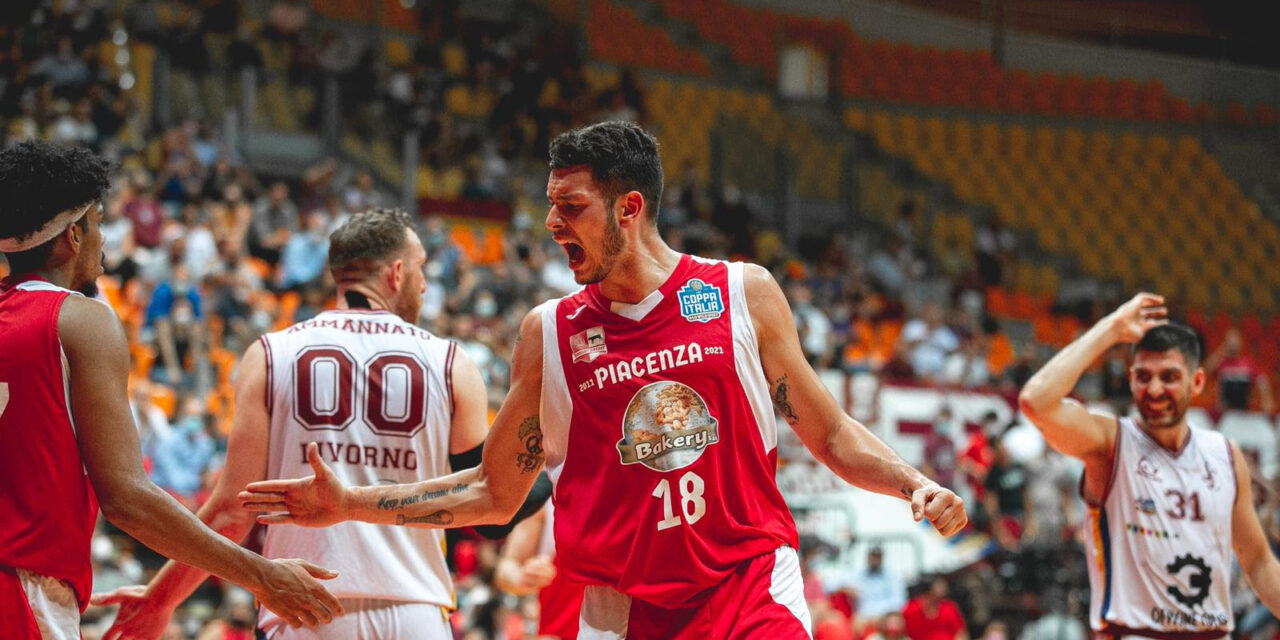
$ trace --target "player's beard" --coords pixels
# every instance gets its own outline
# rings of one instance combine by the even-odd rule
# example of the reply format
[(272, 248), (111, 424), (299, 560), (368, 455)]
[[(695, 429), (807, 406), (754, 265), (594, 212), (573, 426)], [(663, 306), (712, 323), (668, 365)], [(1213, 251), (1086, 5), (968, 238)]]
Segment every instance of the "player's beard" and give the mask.
[(1143, 420), (1144, 425), (1152, 429), (1164, 429), (1173, 427), (1181, 423), (1185, 416), (1190, 404), (1190, 392), (1179, 395), (1171, 392), (1165, 392), (1165, 396), (1169, 398), (1167, 409), (1156, 410), (1149, 406), (1149, 401), (1145, 395), (1136, 406)]
[(610, 274), (626, 244), (626, 240), (617, 221), (616, 217), (609, 215), (607, 219), (603, 241), (597, 265), (592, 271), (574, 279), (580, 284), (593, 284), (601, 282)]

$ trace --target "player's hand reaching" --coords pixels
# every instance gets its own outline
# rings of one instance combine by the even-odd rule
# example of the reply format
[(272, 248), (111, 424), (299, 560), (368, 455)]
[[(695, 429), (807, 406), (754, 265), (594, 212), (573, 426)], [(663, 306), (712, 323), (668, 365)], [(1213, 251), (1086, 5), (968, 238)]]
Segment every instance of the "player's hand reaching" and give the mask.
[(521, 566), (520, 581), (520, 586), (531, 592), (535, 592), (545, 587), (553, 581), (557, 572), (553, 562), (550, 558), (544, 555), (538, 555), (529, 559)]
[(110, 629), (102, 636), (103, 640), (156, 640), (161, 637), (172, 615), (172, 611), (159, 606), (154, 601), (146, 596), (147, 587), (142, 585), (117, 588), (113, 592), (92, 594), (90, 604), (96, 606), (120, 606), (119, 611)]
[(260, 603), (292, 627), (315, 626), (331, 622), (334, 618), (344, 614), (343, 608), (335, 596), (315, 579), (329, 580), (338, 576), (337, 572), (322, 568), (300, 559), (279, 559), (272, 560), (260, 586), (252, 591)]
[(1163, 297), (1155, 294), (1144, 292), (1138, 294), (1115, 310), (1109, 317), (1114, 338), (1117, 343), (1137, 343), (1148, 330), (1167, 323), (1167, 308)]
[(314, 471), (314, 475), (299, 479), (262, 481), (249, 484), (237, 497), (245, 509), (264, 513), (257, 520), (263, 524), (292, 524), (311, 527), (325, 527), (342, 521), (346, 496), (346, 490), (328, 465), (322, 461), (317, 443), (309, 443), (306, 451), (308, 460)]
[(918, 522), (926, 518), (942, 536), (950, 536), (962, 530), (968, 521), (963, 499), (950, 490), (935, 484), (928, 484), (913, 491), (911, 498), (911, 506), (914, 519)]

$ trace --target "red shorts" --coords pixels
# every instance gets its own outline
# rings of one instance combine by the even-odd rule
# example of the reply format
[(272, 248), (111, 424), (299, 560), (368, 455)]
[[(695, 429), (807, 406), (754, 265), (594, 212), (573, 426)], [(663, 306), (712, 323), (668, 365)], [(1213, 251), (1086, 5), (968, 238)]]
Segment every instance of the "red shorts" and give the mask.
[(38, 628), (24, 589), (15, 572), (8, 567), (0, 567), (0, 619), (3, 623), (4, 639), (9, 640), (41, 640), (42, 635)]
[(760, 556), (742, 564), (700, 605), (687, 608), (665, 608), (625, 596), (607, 587), (586, 587), (579, 638), (603, 639), (624, 637), (633, 640), (730, 640), (766, 638), (773, 640), (807, 640), (811, 638), (809, 613), (803, 595), (803, 585), (796, 550), (783, 546), (774, 553)]

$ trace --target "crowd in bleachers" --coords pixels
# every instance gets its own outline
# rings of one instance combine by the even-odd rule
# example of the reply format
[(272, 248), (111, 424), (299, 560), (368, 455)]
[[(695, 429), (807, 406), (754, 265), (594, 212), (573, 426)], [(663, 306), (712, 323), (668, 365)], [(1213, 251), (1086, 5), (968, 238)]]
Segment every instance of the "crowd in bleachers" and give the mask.
[[(139, 3), (120, 16), (93, 2), (41, 4), (31, 21), (0, 24), (0, 120), (7, 144), (32, 136), (91, 146), (120, 167), (106, 203), (103, 292), (128, 329), (133, 359), (131, 400), (152, 479), (194, 509), (206, 498), (224, 460), (231, 410), (230, 382), (238, 357), (257, 336), (312, 316), (335, 303), (325, 264), (328, 230), (361, 209), (396, 204), (385, 188), (385, 155), (365, 140), (420, 129), (419, 196), (431, 200), (499, 200), (512, 214), (508, 225), (475, 225), (438, 216), (422, 217), (419, 232), (430, 258), (421, 325), (460, 344), (480, 367), (495, 409), (504, 395), (512, 344), (521, 316), (537, 302), (577, 289), (559, 249), (542, 229), (542, 155), (549, 138), (565, 127), (607, 117), (659, 119), (674, 132), (677, 118), (697, 123), (711, 107), (671, 112), (672, 97), (682, 89), (664, 84), (656, 101), (633, 73), (591, 73), (564, 40), (537, 28), (508, 29), (464, 21), (448, 10), (424, 18), (425, 45), (411, 51), (389, 48), (385, 68), (351, 34), (316, 26), (297, 2), (275, 2), (262, 23), (242, 14), (234, 0), (200, 4)], [(805, 353), (816, 367), (893, 382), (1015, 393), (1047, 353), (1095, 318), (1088, 310), (1065, 329), (1052, 319), (1032, 333), (1038, 340), (1016, 341), (1005, 327), (1009, 318), (1024, 321), (1025, 289), (1012, 288), (1017, 238), (997, 222), (976, 225), (964, 216), (928, 211), (909, 199), (874, 236), (824, 231), (788, 248), (732, 185), (715, 193), (707, 187), (705, 151), (675, 135), (665, 139), (669, 175), (663, 211), (664, 235), (674, 248), (713, 257), (755, 259), (773, 270), (792, 304)], [(1060, 456), (1025, 447), (1024, 432), (991, 422), (970, 433), (944, 412), (927, 435), (924, 464), (929, 473), (972, 498), (974, 534), (992, 540), (982, 562), (948, 579), (905, 586), (873, 572), (852, 576), (813, 568), (807, 593), (821, 638), (923, 638), (922, 624), (989, 638), (1082, 638), (1083, 561), (1076, 542), (1082, 511), (1072, 492), (1076, 471)], [(317, 69), (341, 73), (348, 96), (343, 146), (348, 160), (327, 159), (294, 178), (252, 172), (218, 128), (217, 85), (204, 78), (246, 66), (285, 75), (293, 107), (306, 102)], [(463, 537), (450, 546), (459, 592), (456, 626), (464, 638), (530, 638), (537, 606), (499, 593), (492, 584), (496, 545)], [(209, 111), (159, 130), (138, 98), (139, 64), (128, 56), (133, 39), (156, 44), (188, 78)], [(1264, 334), (1222, 326), (1212, 343), (1223, 408), (1274, 408), (1266, 376), (1276, 363), (1250, 361), (1247, 345)], [(255, 619), (251, 600), (240, 589), (209, 583), (178, 614), (166, 638), (244, 638)], [(95, 590), (147, 580), (160, 559), (105, 523), (94, 542)], [(780, 130), (783, 121), (764, 95), (717, 90), (713, 103)], [(1124, 354), (1117, 352), (1089, 377), (1092, 399), (1125, 403)], [(905, 290), (925, 278), (949, 281), (947, 296), (907, 308)], [(863, 122), (888, 150), (921, 138), (884, 136), (878, 115)], [(84, 635), (91, 640), (105, 629), (110, 612), (90, 609)], [(1280, 545), (1280, 510), (1271, 491), (1266, 523), (1274, 544)], [(959, 604), (947, 622), (920, 622), (949, 597)], [(991, 161), (1006, 157), (1018, 133), (1000, 130)], [(936, 172), (962, 190), (973, 181), (944, 164)], [(705, 63), (674, 49), (666, 53), (698, 72)], [(308, 126), (315, 113), (306, 109), (292, 115), (295, 126)], [(934, 138), (903, 153), (924, 158)], [(822, 143), (807, 128), (795, 137), (813, 146)], [(797, 456), (787, 474), (810, 463)], [(742, 44), (733, 55), (754, 55)], [(1062, 567), (1049, 576), (1035, 568)]]

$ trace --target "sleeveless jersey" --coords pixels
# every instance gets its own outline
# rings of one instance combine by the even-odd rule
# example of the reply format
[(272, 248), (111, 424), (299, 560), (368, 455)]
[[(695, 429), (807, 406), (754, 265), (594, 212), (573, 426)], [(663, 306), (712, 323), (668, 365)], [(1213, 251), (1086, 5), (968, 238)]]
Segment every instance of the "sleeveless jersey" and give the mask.
[(1130, 418), (1120, 418), (1111, 480), (1102, 503), (1088, 508), (1086, 553), (1091, 584), (1091, 627), (1098, 632), (1166, 638), (1220, 638), (1234, 627), (1230, 595), (1230, 573), (1232, 561), (1232, 513), (1237, 490), (1229, 440), (1220, 433), (1193, 429), (1185, 447), (1177, 454), (1164, 449)]
[[(451, 369), (456, 346), (388, 312), (364, 310), (328, 311), (262, 338), (267, 356), (268, 378), (267, 406), (270, 415), (269, 478), (294, 478), (313, 474), (304, 454), (308, 443), (317, 442), (323, 458), (345, 486), (418, 482), (450, 473), (448, 458), (453, 405)], [(270, 526), (264, 544), (264, 556), (275, 558), (297, 557), (340, 572), (326, 587), (338, 597), (423, 602), (450, 608), (453, 604), (452, 583), (443, 553), (444, 531), (346, 521), (331, 527)], [(264, 609), (264, 624), (274, 616)]]
[(552, 581), (538, 592), (539, 610), (539, 622), (538, 631), (541, 636), (548, 636), (559, 639), (578, 638), (580, 612), (583, 599), (583, 585), (570, 582), (566, 577), (555, 548), (554, 535), (554, 508), (550, 502), (543, 507), (545, 516), (536, 554), (553, 558), (557, 572)]
[(571, 581), (610, 587), (635, 598), (665, 607), (697, 605), (740, 564), (785, 545), (798, 546), (795, 525), (776, 485), (776, 424), (743, 285), (744, 264), (699, 260), (685, 255), (662, 287), (636, 305), (611, 305), (594, 284), (567, 298), (542, 304), (544, 375), (541, 416), (549, 474), (555, 483), (555, 535), (559, 566)]
[(99, 507), (82, 462), (69, 403), (69, 372), (58, 333), (58, 317), (63, 300), (75, 293), (35, 278), (0, 283), (0, 436), (6, 444), (0, 448), (0, 564), (69, 582), (83, 611), (91, 591), (90, 542)]

